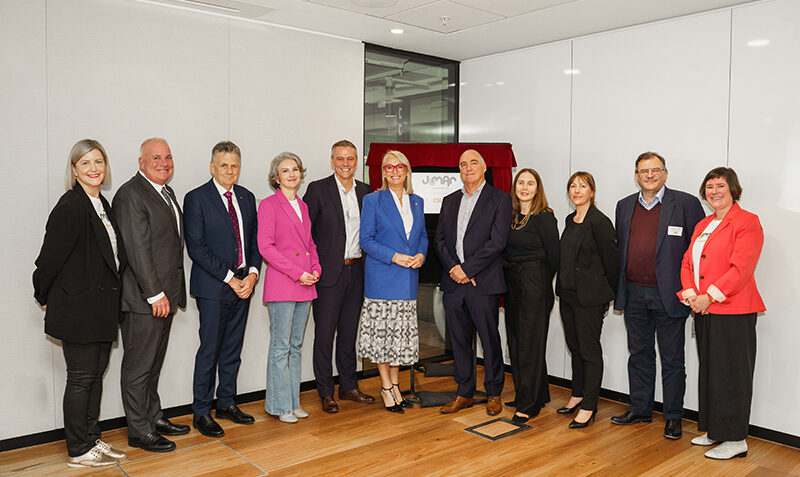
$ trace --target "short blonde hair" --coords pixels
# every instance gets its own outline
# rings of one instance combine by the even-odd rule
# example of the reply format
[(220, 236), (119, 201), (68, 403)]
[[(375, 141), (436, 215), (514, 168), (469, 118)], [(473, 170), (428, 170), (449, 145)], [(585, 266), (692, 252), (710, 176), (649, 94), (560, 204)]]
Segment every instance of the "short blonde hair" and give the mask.
[(404, 189), (407, 194), (413, 194), (412, 177), (412, 172), (410, 163), (407, 157), (402, 152), (394, 150), (390, 150), (385, 153), (382, 159), (381, 166), (382, 183), (379, 190), (388, 190), (388, 183), (384, 174), (383, 167), (387, 164), (388, 158), (393, 156), (407, 167), (407, 172), (404, 183)]
[(66, 169), (65, 182), (65, 188), (69, 190), (74, 188), (76, 184), (76, 178), (72, 170), (74, 165), (85, 155), (94, 150), (98, 150), (101, 154), (104, 160), (106, 167), (104, 178), (102, 184), (104, 185), (110, 183), (110, 170), (108, 156), (102, 145), (98, 141), (91, 139), (84, 139), (79, 141), (71, 148)]
[(270, 186), (273, 190), (277, 190), (279, 186), (278, 177), (278, 168), (281, 162), (285, 160), (293, 160), (297, 165), (301, 174), (301, 183), (305, 176), (306, 170), (303, 165), (303, 163), (299, 156), (293, 153), (286, 151), (279, 153), (271, 162), (269, 170), (268, 181)]

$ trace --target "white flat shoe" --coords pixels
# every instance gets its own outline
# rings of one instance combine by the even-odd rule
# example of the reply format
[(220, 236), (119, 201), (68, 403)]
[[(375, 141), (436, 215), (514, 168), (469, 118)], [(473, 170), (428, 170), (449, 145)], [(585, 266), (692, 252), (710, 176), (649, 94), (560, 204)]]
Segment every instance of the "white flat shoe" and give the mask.
[(692, 445), (707, 446), (714, 445), (719, 443), (719, 441), (715, 441), (708, 438), (706, 433), (702, 435), (695, 438), (691, 440)]
[(310, 415), (307, 412), (301, 409), (297, 410), (295, 410), (293, 411), (293, 415), (298, 418), (306, 418)]
[(282, 422), (289, 423), (296, 423), (298, 422), (298, 418), (293, 414), (288, 414), (290, 415), (283, 415), (279, 416), (279, 420)]
[(110, 457), (115, 458), (113, 459), (123, 460), (127, 459), (127, 455), (125, 452), (115, 448), (99, 439), (96, 442), (96, 446), (100, 448), (101, 451)]
[(736, 457), (746, 457), (748, 448), (745, 440), (739, 441), (727, 441), (723, 442), (718, 446), (706, 452), (705, 457), (718, 460), (727, 460)]
[(76, 457), (69, 457), (67, 464), (68, 467), (75, 468), (88, 467), (86, 468), (111, 466), (117, 464), (118, 460), (104, 453), (102, 449), (96, 445), (94, 447), (84, 454)]

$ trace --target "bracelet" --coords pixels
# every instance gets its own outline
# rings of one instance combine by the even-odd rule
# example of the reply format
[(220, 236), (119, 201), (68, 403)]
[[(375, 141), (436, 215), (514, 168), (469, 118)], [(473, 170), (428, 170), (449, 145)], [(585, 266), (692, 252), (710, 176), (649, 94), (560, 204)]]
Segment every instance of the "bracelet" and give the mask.
[(711, 304), (712, 303), (716, 303), (716, 301), (710, 294), (706, 293), (707, 296)]

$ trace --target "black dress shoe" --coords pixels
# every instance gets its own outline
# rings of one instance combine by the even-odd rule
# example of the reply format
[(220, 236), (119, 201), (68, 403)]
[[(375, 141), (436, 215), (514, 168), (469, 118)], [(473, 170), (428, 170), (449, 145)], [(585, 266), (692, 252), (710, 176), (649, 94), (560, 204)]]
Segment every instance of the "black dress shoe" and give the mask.
[(595, 421), (597, 411), (593, 409), (591, 416), (587, 421), (583, 422), (577, 422), (574, 418), (569, 425), (569, 429), (573, 429), (586, 428)]
[(650, 416), (635, 415), (628, 410), (624, 414), (616, 416), (611, 417), (611, 422), (617, 425), (621, 425), (625, 426), (630, 425), (637, 423), (648, 423), (652, 422), (652, 417)]
[(137, 438), (128, 437), (128, 445), (132, 447), (137, 447), (150, 452), (159, 452), (164, 453), (173, 451), (176, 447), (175, 443), (163, 437), (158, 432), (152, 432), (145, 437)]
[(676, 440), (682, 438), (682, 423), (681, 419), (667, 419), (664, 431), (664, 437), (670, 439)]
[(234, 422), (238, 424), (253, 424), (255, 421), (254, 417), (241, 411), (236, 404), (233, 404), (223, 409), (217, 407), (215, 415), (219, 419), (226, 419)]
[(193, 426), (202, 434), (206, 436), (215, 438), (224, 436), (224, 431), (219, 425), (210, 415), (197, 416), (195, 415), (193, 419)]
[(531, 416), (523, 416), (517, 413), (515, 413), (512, 418), (511, 421), (515, 424), (520, 425), (524, 424), (529, 420), (530, 420)]
[(176, 424), (171, 422), (166, 418), (163, 417), (155, 422), (155, 431), (162, 435), (170, 436), (174, 436), (186, 434), (190, 432), (190, 428), (188, 425)]
[(555, 411), (559, 414), (571, 414), (580, 408), (580, 401), (579, 403), (575, 405), (576, 406), (570, 408), (565, 406), (560, 408)]

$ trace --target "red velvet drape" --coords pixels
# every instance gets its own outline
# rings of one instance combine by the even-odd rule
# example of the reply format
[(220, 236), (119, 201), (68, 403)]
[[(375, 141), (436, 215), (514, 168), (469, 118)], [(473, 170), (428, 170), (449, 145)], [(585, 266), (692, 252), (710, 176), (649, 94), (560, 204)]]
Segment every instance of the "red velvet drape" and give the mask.
[(458, 161), (462, 153), (469, 149), (474, 149), (482, 155), (487, 165), (492, 171), (493, 185), (503, 191), (510, 192), (512, 177), (511, 168), (517, 165), (511, 144), (507, 143), (403, 143), (372, 143), (366, 163), (369, 168), (369, 179), (371, 187), (375, 190), (381, 186), (381, 160), (387, 150), (398, 150), (407, 156), (413, 168), (419, 166), (450, 167), (458, 167)]

